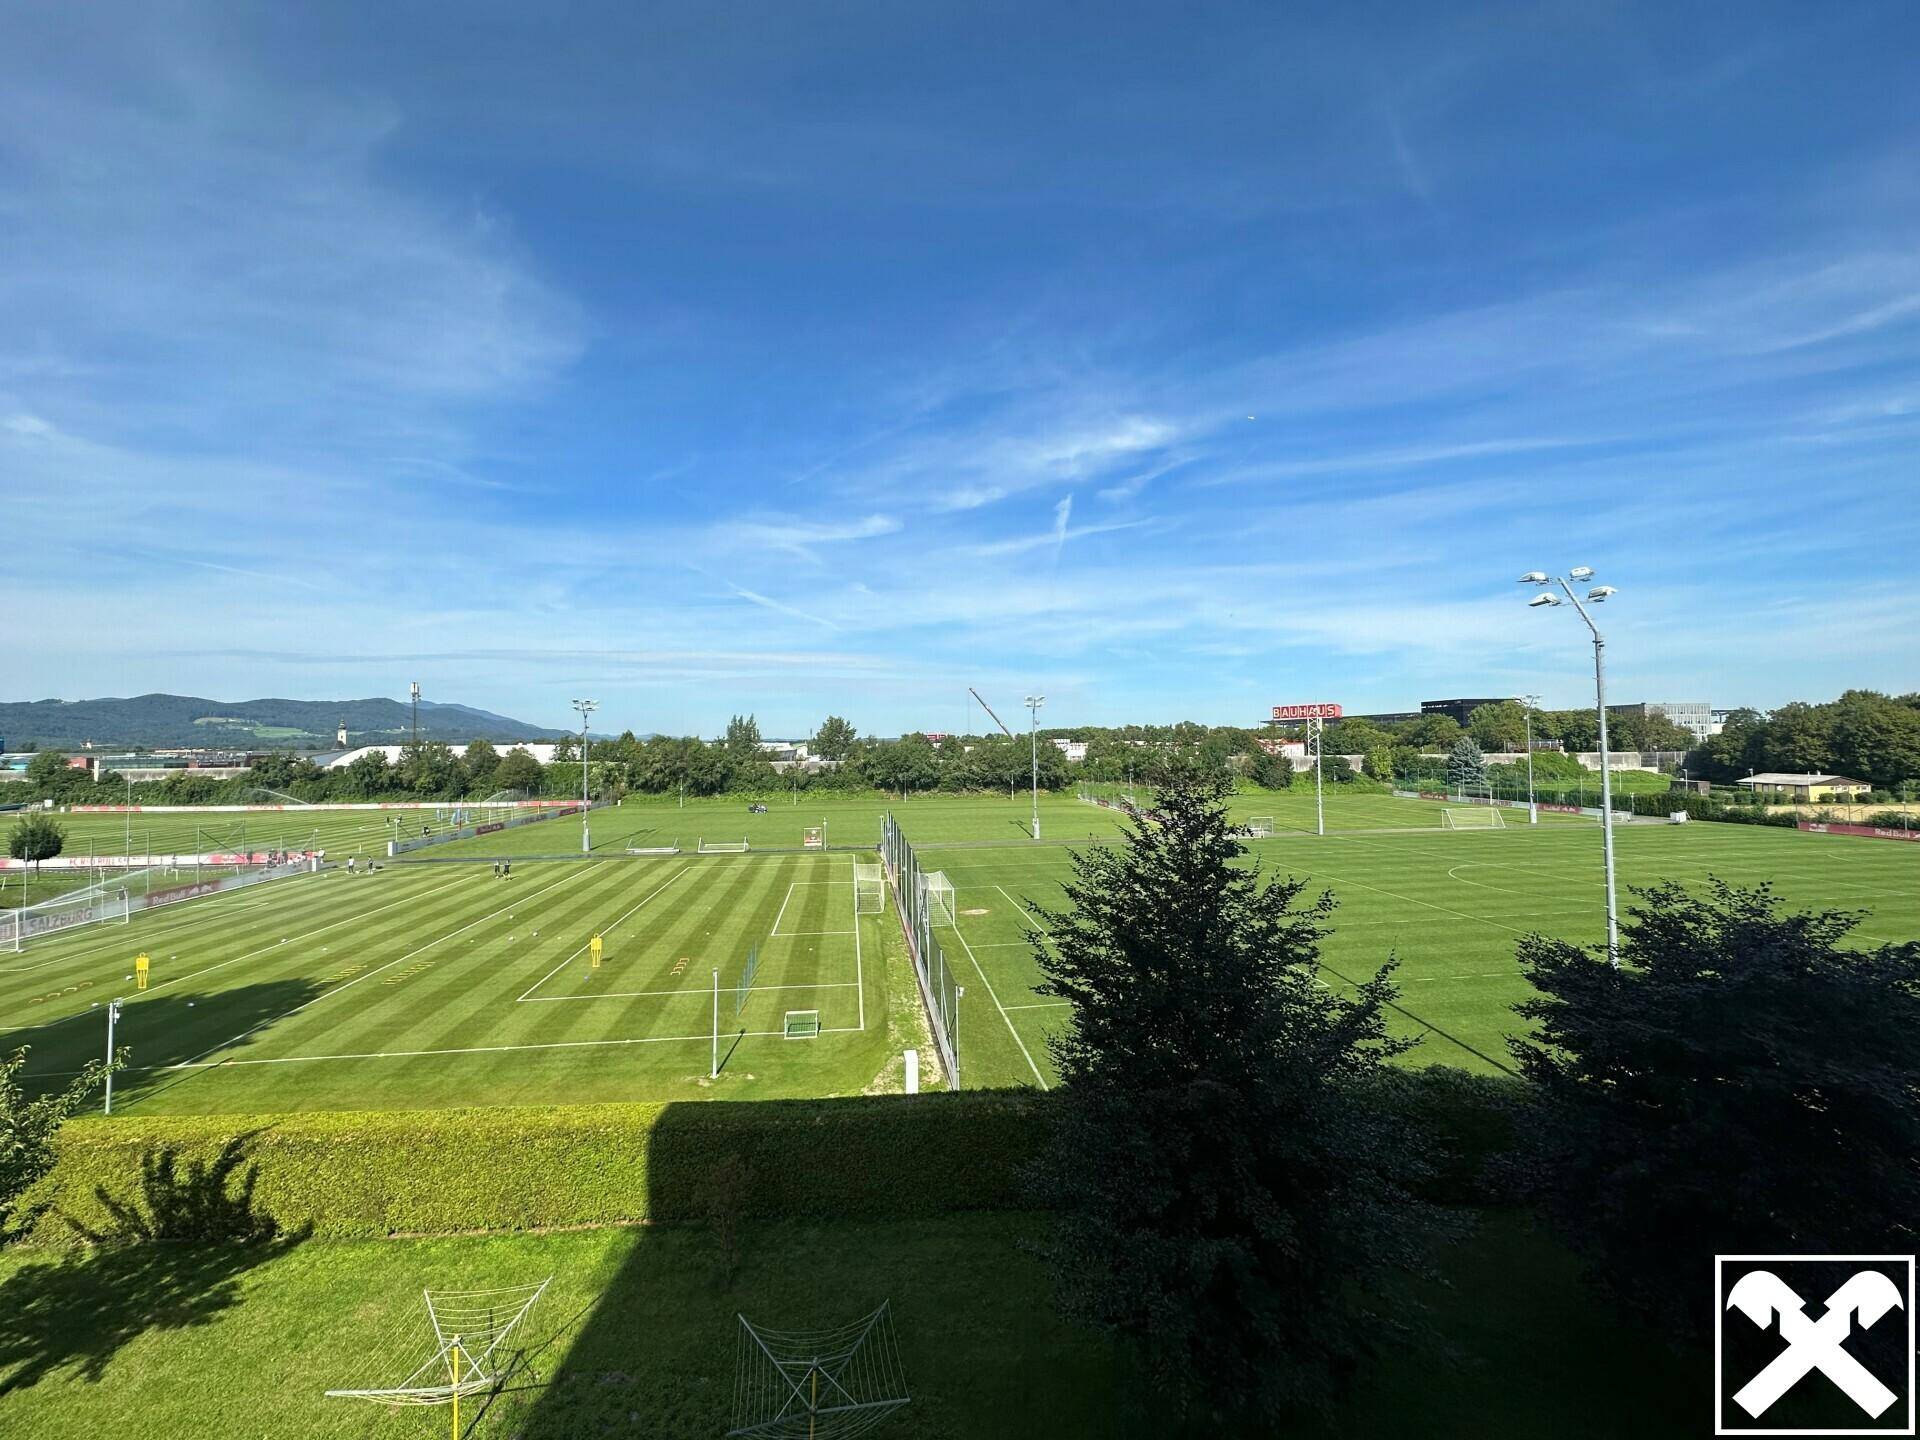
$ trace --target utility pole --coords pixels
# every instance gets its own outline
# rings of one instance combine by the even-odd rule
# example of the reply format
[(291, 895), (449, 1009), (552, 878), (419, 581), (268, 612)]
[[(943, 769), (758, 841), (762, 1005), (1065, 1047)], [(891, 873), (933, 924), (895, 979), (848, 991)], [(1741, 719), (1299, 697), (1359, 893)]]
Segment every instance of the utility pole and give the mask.
[(1323, 720), (1316, 716), (1310, 720), (1310, 732), (1314, 750), (1316, 801), (1316, 833), (1323, 838), (1325, 833), (1322, 771), (1321, 756), (1324, 746)]
[(583, 809), (582, 814), (582, 854), (589, 854), (591, 850), (590, 835), (590, 802), (587, 758), (589, 745), (588, 720), (591, 713), (598, 708), (597, 701), (590, 699), (575, 699), (571, 706), (580, 714), (582, 743), (581, 748)]
[(410, 697), (412, 712), (412, 745), (417, 758), (419, 744), (418, 711), (421, 695), (421, 687), (417, 680), (410, 683)]
[(1041, 827), (1038, 813), (1037, 758), (1037, 711), (1046, 703), (1043, 695), (1028, 695), (1024, 701), (1030, 711), (1030, 753), (1032, 784), (1032, 838), (1037, 841), (1041, 838)]

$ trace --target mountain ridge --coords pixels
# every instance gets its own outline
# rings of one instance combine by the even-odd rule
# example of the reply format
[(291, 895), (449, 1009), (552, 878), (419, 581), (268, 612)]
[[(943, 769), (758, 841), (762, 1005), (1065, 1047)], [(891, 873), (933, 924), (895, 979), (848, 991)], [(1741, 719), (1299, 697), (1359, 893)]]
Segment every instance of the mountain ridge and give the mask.
[[(344, 721), (351, 745), (406, 741), (413, 733), (410, 703), (383, 697), (314, 701), (269, 697), (238, 702), (153, 692), (139, 696), (0, 702), (0, 738), (6, 747), (76, 748), (90, 742), (95, 746), (317, 749), (334, 747), (336, 727)], [(422, 739), (448, 742), (552, 740), (571, 731), (535, 725), (469, 705), (421, 700), (418, 729)]]

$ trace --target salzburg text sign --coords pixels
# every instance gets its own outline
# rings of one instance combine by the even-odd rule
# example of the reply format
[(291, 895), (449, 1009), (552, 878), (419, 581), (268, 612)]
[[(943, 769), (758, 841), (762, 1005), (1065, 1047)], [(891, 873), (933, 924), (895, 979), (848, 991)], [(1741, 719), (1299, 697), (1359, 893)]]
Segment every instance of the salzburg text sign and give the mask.
[(1272, 721), (1277, 722), (1299, 721), (1317, 719), (1326, 720), (1339, 719), (1343, 713), (1341, 705), (1334, 703), (1310, 703), (1306, 704), (1276, 705), (1272, 707)]

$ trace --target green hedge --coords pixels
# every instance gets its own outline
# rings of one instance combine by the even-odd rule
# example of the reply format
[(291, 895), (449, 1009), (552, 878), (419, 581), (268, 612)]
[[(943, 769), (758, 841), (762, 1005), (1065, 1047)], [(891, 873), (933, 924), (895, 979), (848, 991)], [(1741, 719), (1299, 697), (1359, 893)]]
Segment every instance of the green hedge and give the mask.
[(1715, 798), (1684, 792), (1615, 796), (1616, 809), (1623, 808), (1635, 815), (1663, 818), (1675, 812), (1685, 812), (1694, 820), (1765, 825), (1793, 828), (1802, 817), (1791, 811), (1771, 811), (1757, 805), (1733, 805)]
[(1018, 1170), (1038, 1144), (1040, 1097), (1026, 1091), (792, 1102), (728, 1102), (242, 1116), (92, 1118), (72, 1121), (60, 1133), (56, 1166), (24, 1199), (48, 1208), (30, 1234), (34, 1244), (67, 1244), (77, 1233), (61, 1214), (95, 1230), (111, 1218), (97, 1192), (124, 1203), (139, 1200), (143, 1159), (171, 1153), (184, 1173), (193, 1161), (212, 1162), (237, 1136), (243, 1140), (244, 1165), (259, 1169), (253, 1205), (284, 1228), (335, 1238), (689, 1220), (705, 1216), (715, 1167), (734, 1157), (734, 1205), (742, 1217), (910, 1217), (1018, 1204)]
[[(84, 1231), (113, 1231), (113, 1206), (155, 1209), (142, 1177), (161, 1173), (189, 1186), (238, 1141), (239, 1163), (220, 1170), (235, 1177), (257, 1169), (251, 1209), (283, 1229), (333, 1239), (703, 1220), (710, 1212), (716, 1176), (727, 1176), (726, 1206), (741, 1218), (905, 1218), (1025, 1206), (1021, 1172), (1044, 1140), (1049, 1096), (1031, 1091), (986, 1092), (783, 1102), (724, 1102), (238, 1116), (86, 1118), (70, 1122), (59, 1132), (57, 1165), (25, 1198), (26, 1207), (45, 1206), (28, 1239), (41, 1246), (73, 1243)], [(1443, 1203), (1476, 1203), (1489, 1195), (1489, 1163), (1510, 1148), (1521, 1087), (1515, 1080), (1434, 1067), (1389, 1073), (1366, 1102), (1402, 1112), (1431, 1143), (1437, 1167), (1426, 1189)], [(170, 1238), (224, 1238), (192, 1227), (231, 1223), (230, 1208), (165, 1196)]]

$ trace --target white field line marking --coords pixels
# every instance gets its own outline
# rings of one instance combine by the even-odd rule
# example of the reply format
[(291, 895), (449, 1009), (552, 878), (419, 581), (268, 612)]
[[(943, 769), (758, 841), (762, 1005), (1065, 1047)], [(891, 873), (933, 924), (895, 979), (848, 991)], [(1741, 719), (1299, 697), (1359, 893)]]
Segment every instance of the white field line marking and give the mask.
[[(662, 883), (610, 923), (602, 927), (602, 933), (612, 930), (656, 896), (692, 869), (692, 865), (683, 865), (681, 869)], [(515, 1004), (527, 1001), (547, 980), (587, 951), (587, 943), (577, 947), (517, 998)]]
[(1017, 948), (1025, 950), (1031, 950), (1030, 942), (1025, 941), (1011, 941), (1007, 942), (983, 942), (976, 948), (985, 949), (1008, 948)]
[[(87, 959), (102, 953), (118, 952), (144, 945), (152, 938), (207, 920), (221, 920), (236, 911), (258, 908), (275, 902), (286, 891), (275, 891), (269, 897), (256, 893), (257, 887), (242, 887), (238, 889), (177, 902), (156, 908), (164, 912), (155, 928), (146, 932), (143, 940), (102, 940), (87, 948), (65, 952), (31, 964), (0, 968), (0, 973), (23, 973), (72, 960)], [(247, 897), (249, 904), (231, 906), (213, 914), (204, 906), (187, 916), (176, 912), (200, 901), (218, 901), (236, 896)], [(134, 911), (129, 924), (114, 929), (131, 929), (150, 912)], [(295, 880), (308, 877), (294, 876)]]
[(1073, 1002), (1064, 1000), (1037, 1002), (1010, 1005), (1005, 1008), (1009, 1011), (1017, 1011), (1070, 1006)]
[(981, 980), (1037, 1081), (1043, 1091), (1050, 1089), (1014, 1025), (1006, 1008), (1002, 1003), (962, 931), (956, 926), (954, 932), (968, 953), (969, 958)]
[(856, 977), (859, 1025), (860, 1031), (865, 1032), (864, 981), (859, 913), (857, 909), (858, 897), (858, 884), (853, 882), (855, 910), (854, 915), (854, 936), (856, 944)]
[(811, 938), (837, 936), (857, 935), (857, 930), (831, 930), (814, 932), (788, 932), (784, 934), (769, 934), (766, 939)]
[(1517, 966), (1511, 969), (1495, 972), (1474, 972), (1450, 975), (1411, 976), (1406, 978), (1408, 983), (1430, 983), (1434, 982), (1496, 977), (1517, 979), (1521, 977), (1521, 972)]
[(1516, 935), (1522, 935), (1530, 932), (1495, 921), (1455, 910), (1381, 887), (1342, 877), (1329, 872), (1316, 870), (1308, 878), (1313, 879), (1324, 878), (1370, 890), (1426, 908), (1474, 923), (1482, 924), (1505, 930)]
[[(436, 889), (410, 894), (377, 907), (342, 918), (316, 928), (218, 963), (152, 985), (147, 991), (122, 998), (125, 1005), (137, 1005), (166, 988), (259, 956), (277, 952), (283, 944), (305, 940), (341, 925), (356, 923), (382, 911), (442, 893), (461, 880), (469, 877), (460, 876)], [(33, 1026), (18, 1027), (23, 1030), (43, 1029), (90, 1014), (84, 1010)]]
[(994, 888), (1002, 894), (1014, 908), (1028, 928), (1041, 935), (1044, 940), (1051, 941), (1050, 934), (1031, 917), (1031, 913), (1025, 903), (1012, 896), (1003, 885), (995, 884)]
[(778, 938), (780, 922), (784, 917), (785, 911), (793, 896), (795, 885), (790, 883), (773, 925), (769, 933), (769, 938)]
[(236, 1035), (199, 1053), (179, 1065), (184, 1068), (266, 1026), (289, 1017), (355, 986), (453, 938), (509, 912), (517, 904), (529, 902), (539, 895), (593, 873), (590, 869), (583, 868), (569, 875), (564, 875), (533, 891), (519, 895), (494, 911), (458, 927), (402, 955), (276, 1015), (264, 1018)]
[[(677, 989), (655, 989), (635, 991), (597, 992), (592, 994), (533, 997), (523, 1003), (557, 1003), (573, 1001), (597, 1001), (620, 998), (692, 996), (702, 998), (711, 996), (711, 987), (702, 985)], [(855, 988), (858, 982), (785, 982), (776, 984), (757, 984), (750, 986), (719, 986), (720, 994), (756, 993), (784, 990), (808, 990), (842, 988)]]
[[(441, 1056), (629, 1046), (656, 1043), (694, 1042), (711, 1043), (712, 1034), (709, 1030), (696, 1035), (653, 1036), (586, 1041), (543, 1042), (382, 1052), (337, 1053), (275, 1057), (254, 1057), (207, 1062), (198, 1060), (151, 1067), (132, 1066), (128, 1070), (207, 1070), (246, 1066), (280, 1065), (325, 1061), (353, 1061)], [(784, 1031), (761, 1030), (734, 1032), (749, 1037), (784, 1037)], [(857, 1033), (856, 1027), (823, 1027), (820, 1034)], [(82, 1072), (41, 1072), (46, 1075), (77, 1074)]]

